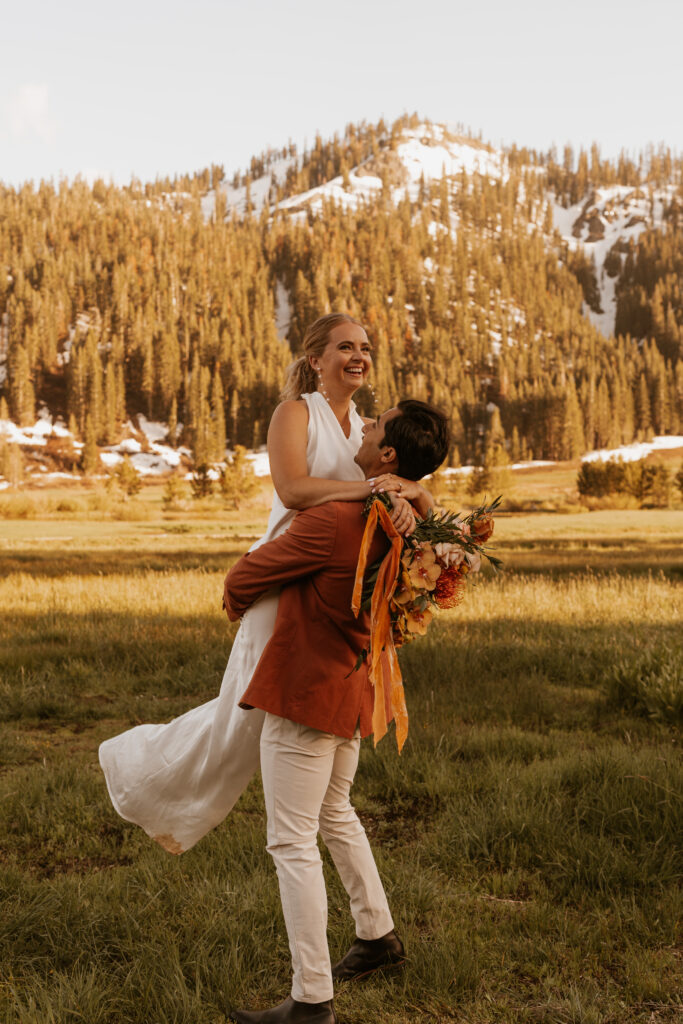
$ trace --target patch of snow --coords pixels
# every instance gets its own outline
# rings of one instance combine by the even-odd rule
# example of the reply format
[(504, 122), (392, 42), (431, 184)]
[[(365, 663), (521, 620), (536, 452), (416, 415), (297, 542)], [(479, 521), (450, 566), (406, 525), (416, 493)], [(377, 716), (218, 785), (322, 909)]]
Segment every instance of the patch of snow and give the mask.
[(620, 459), (626, 462), (639, 460), (645, 458), (652, 452), (683, 448), (683, 436), (671, 435), (667, 436), (655, 436), (651, 442), (638, 442), (613, 449), (603, 449), (590, 452), (581, 457), (583, 462), (598, 461), (608, 461), (612, 459)]
[(50, 435), (55, 435), (59, 437), (71, 437), (70, 433), (60, 418), (54, 421), (47, 409), (43, 407), (39, 412), (37, 422), (33, 425), (20, 428), (12, 420), (0, 420), (0, 434), (10, 443), (26, 446), (45, 446)]
[(398, 145), (396, 151), (407, 171), (412, 185), (418, 185), (423, 175), (425, 179), (439, 179), (445, 176), (454, 176), (464, 170), (468, 174), (478, 173), (496, 179), (504, 178), (504, 160), (500, 152), (471, 140), (459, 138), (450, 138), (441, 133), (441, 141), (432, 140), (425, 136), (425, 129), (418, 126), (416, 130), (404, 132), (405, 141)]
[[(190, 450), (183, 447), (175, 449), (169, 445), (157, 443), (150, 438), (157, 437), (165, 437), (168, 431), (165, 424), (150, 422), (140, 413), (137, 418), (141, 428), (148, 440), (149, 452), (142, 451), (142, 445), (136, 438), (126, 438), (118, 444), (109, 446), (101, 452), (100, 456), (106, 468), (113, 468), (123, 461), (124, 456), (128, 455), (131, 464), (143, 476), (168, 474), (179, 466), (183, 456), (191, 458)], [(133, 425), (129, 424), (130, 429), (134, 429)]]
[(168, 431), (167, 426), (160, 422), (148, 421), (144, 414), (140, 413), (137, 417), (139, 428), (145, 436), (149, 442), (158, 442), (162, 441), (166, 438)]
[(278, 208), (292, 212), (299, 212), (309, 208), (315, 213), (321, 213), (324, 202), (332, 200), (344, 209), (355, 209), (362, 200), (370, 197), (382, 188), (382, 180), (370, 175), (359, 176), (353, 172), (349, 172), (349, 188), (344, 188), (342, 175), (338, 176), (323, 184), (300, 194), (289, 197), (281, 202)]
[(251, 462), (254, 472), (257, 477), (261, 477), (270, 475), (270, 465), (267, 451), (264, 450), (248, 454), (247, 459)]
[(280, 340), (285, 340), (289, 329), (292, 311), (287, 290), (281, 280), (278, 277), (276, 281), (275, 306), (275, 319), (277, 334)]
[[(210, 467), (207, 471), (207, 476), (209, 480), (216, 481), (220, 479), (220, 471), (214, 467)], [(185, 474), (184, 479), (188, 480), (192, 480), (194, 474), (192, 469)]]
[(512, 464), (510, 468), (514, 470), (519, 469), (524, 469), (544, 467), (552, 466), (556, 464), (554, 461), (542, 460), (534, 460), (530, 461), (522, 462)]
[[(249, 194), (249, 200), (255, 213), (259, 214), (268, 201), (271, 188), (275, 189), (278, 184), (284, 184), (289, 169), (297, 165), (297, 157), (286, 157), (277, 159), (267, 168), (266, 172), (262, 177), (252, 180), (248, 191), (247, 186), (241, 185), (236, 188), (224, 181), (219, 186), (225, 197), (227, 212), (236, 211), (238, 215), (243, 215), (247, 208), (247, 190)], [(212, 188), (201, 200), (202, 212), (205, 220), (209, 220), (215, 213), (215, 192)]]
[[(669, 185), (652, 191), (651, 203), (649, 187), (613, 186), (597, 188), (580, 202), (565, 209), (552, 196), (551, 205), (554, 226), (571, 249), (583, 247), (587, 255), (594, 259), (602, 313), (597, 313), (585, 305), (584, 311), (596, 328), (608, 337), (614, 333), (616, 312), (615, 279), (606, 274), (604, 268), (606, 257), (617, 242), (637, 241), (643, 231), (662, 225), (664, 211), (675, 195), (675, 185)], [(603, 233), (602, 238), (591, 238), (591, 214), (596, 216)], [(584, 214), (583, 224), (577, 223)]]
[[(407, 196), (414, 201), (418, 197), (421, 180), (439, 180), (444, 176), (453, 177), (464, 171), (470, 175), (477, 173), (496, 179), (505, 179), (507, 175), (507, 162), (502, 152), (471, 139), (449, 134), (444, 125), (422, 125), (413, 130), (405, 131), (394, 152), (406, 172), (407, 184), (393, 187), (391, 193), (393, 202), (398, 203)], [(382, 179), (373, 173), (365, 173), (365, 165), (374, 166), (372, 158), (348, 172), (348, 187), (344, 187), (342, 176), (338, 176), (320, 186), (284, 200), (278, 205), (280, 209), (287, 210), (296, 217), (308, 208), (318, 215), (322, 210), (324, 201), (332, 200), (345, 209), (355, 208), (364, 201), (374, 196), (383, 186)], [(432, 222), (428, 229), (434, 238), (440, 230), (449, 231), (446, 226)], [(389, 154), (387, 150), (380, 150), (380, 156)]]
[(122, 454), (128, 454), (130, 455), (140, 453), (142, 450), (142, 444), (134, 438), (127, 438), (122, 441), (116, 446), (110, 447), (109, 451), (115, 451)]

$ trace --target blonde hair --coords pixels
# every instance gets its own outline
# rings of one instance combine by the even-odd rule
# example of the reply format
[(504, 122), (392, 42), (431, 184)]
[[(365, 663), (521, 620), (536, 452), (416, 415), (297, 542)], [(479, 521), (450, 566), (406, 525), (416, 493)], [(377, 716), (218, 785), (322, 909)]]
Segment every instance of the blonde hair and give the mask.
[(352, 323), (361, 327), (365, 326), (360, 321), (345, 313), (330, 313), (319, 318), (307, 328), (303, 341), (304, 354), (293, 362), (287, 369), (285, 382), (280, 397), (282, 401), (299, 399), (303, 394), (317, 391), (318, 382), (316, 372), (310, 364), (310, 356), (318, 357), (322, 355), (327, 345), (331, 331), (336, 327), (344, 323)]

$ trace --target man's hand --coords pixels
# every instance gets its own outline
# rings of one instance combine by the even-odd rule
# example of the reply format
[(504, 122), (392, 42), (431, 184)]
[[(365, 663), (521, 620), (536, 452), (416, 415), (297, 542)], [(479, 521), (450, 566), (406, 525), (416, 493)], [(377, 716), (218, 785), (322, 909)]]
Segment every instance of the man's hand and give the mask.
[(414, 532), (416, 524), (415, 511), (412, 505), (409, 501), (398, 495), (390, 492), (389, 495), (393, 508), (391, 516), (392, 521), (398, 532), (404, 536), (409, 536)]

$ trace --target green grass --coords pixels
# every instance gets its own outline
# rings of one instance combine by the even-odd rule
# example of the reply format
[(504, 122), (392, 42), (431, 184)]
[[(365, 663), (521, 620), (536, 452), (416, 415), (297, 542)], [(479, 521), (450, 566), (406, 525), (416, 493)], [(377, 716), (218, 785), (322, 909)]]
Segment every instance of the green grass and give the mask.
[[(680, 900), (683, 770), (679, 747), (683, 704), (680, 587), (681, 513), (628, 512), (500, 517), (496, 535), (509, 572), (472, 590), (461, 607), (441, 616), (428, 635), (400, 652), (411, 720), (409, 741), (399, 758), (391, 735), (376, 748), (365, 741), (353, 797), (370, 836), (410, 962), (404, 975), (340, 989), (336, 1002), (340, 1019), (350, 1024), (456, 1021), (460, 1024), (657, 1024), (681, 1019), (683, 985)], [(253, 524), (235, 517), (135, 522), (24, 521), (2, 524), (0, 596), (0, 1022), (110, 1024), (219, 1024), (231, 1005), (266, 1007), (288, 992), (290, 965), (274, 870), (265, 850), (265, 824), (259, 780), (255, 779), (228, 820), (181, 858), (172, 858), (112, 811), (95, 755), (100, 740), (138, 721), (164, 721), (216, 693), (235, 630), (219, 610), (223, 572), (244, 546)], [(332, 957), (342, 954), (354, 935), (345, 894), (326, 857)]]

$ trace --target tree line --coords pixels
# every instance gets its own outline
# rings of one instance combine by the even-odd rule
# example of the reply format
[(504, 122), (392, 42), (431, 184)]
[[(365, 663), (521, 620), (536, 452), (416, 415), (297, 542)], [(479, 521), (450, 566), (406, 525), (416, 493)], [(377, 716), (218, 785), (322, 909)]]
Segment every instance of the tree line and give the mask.
[[(352, 209), (327, 200), (321, 214), (249, 209), (241, 216), (226, 210), (220, 186), (225, 174), (219, 165), (178, 179), (119, 187), (99, 181), (0, 187), (0, 247), (6, 272), (0, 275), (0, 359), (5, 356), (6, 376), (0, 387), (0, 410), (22, 425), (31, 422), (43, 402), (91, 446), (116, 442), (129, 415), (140, 412), (169, 424), (169, 439), (191, 445), (197, 464), (221, 460), (227, 444), (261, 445), (289, 362), (299, 350), (306, 325), (322, 313), (341, 308), (362, 319), (374, 346), (374, 387), (380, 409), (406, 394), (431, 401), (448, 411), (453, 427), (452, 463), (575, 458), (591, 447), (614, 447), (652, 434), (683, 432), (683, 298), (680, 285), (683, 255), (679, 222), (682, 164), (664, 151), (651, 152), (649, 160), (603, 161), (597, 154), (557, 157), (514, 148), (506, 150), (506, 175), (496, 180), (475, 173), (421, 182), (416, 197), (393, 201), (391, 160), (382, 189)], [(581, 313), (596, 288), (593, 267), (583, 252), (570, 252), (553, 230), (548, 188), (569, 204), (584, 189), (609, 181), (641, 186), (648, 177), (677, 185), (662, 230), (645, 232), (618, 262), (616, 337), (605, 338)], [(373, 156), (392, 154), (414, 117), (391, 124), (348, 126), (342, 138), (325, 143), (320, 138), (300, 157), (293, 148), (257, 157), (239, 183), (247, 184), (286, 154), (290, 168), (277, 189), (280, 196), (310, 188)], [(292, 314), (286, 339), (278, 337), (275, 322), (277, 288), (287, 294)], [(206, 216), (201, 202), (212, 189), (217, 197), (213, 214)], [(373, 409), (369, 390), (358, 395), (362, 412)]]

